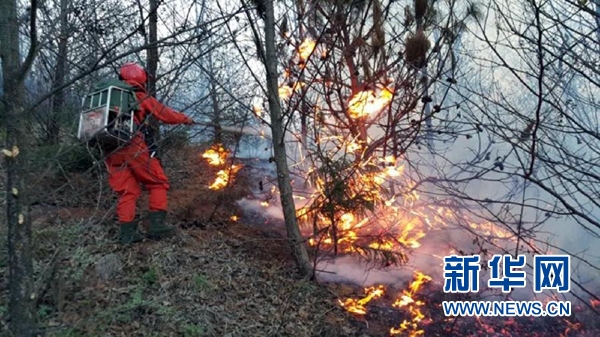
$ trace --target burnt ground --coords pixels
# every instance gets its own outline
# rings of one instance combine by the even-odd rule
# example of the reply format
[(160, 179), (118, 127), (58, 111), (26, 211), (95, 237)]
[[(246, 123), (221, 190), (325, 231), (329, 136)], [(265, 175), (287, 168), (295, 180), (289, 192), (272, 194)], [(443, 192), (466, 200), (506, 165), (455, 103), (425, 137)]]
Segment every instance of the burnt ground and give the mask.
[[(126, 247), (116, 243), (117, 230), (112, 214), (115, 198), (107, 190), (101, 175), (70, 175), (68, 179), (44, 188), (56, 191), (31, 209), (34, 228), (36, 285), (39, 295), (37, 314), (41, 336), (309, 336), (389, 336), (389, 329), (413, 318), (407, 309), (392, 309), (393, 294), (398, 294), (402, 289), (387, 292), (386, 296), (372, 301), (365, 316), (353, 316), (340, 307), (338, 299), (363, 296), (363, 289), (354, 285), (322, 284), (303, 280), (296, 272), (291, 254), (280, 232), (256, 216), (245, 217), (234, 201), (248, 195), (255, 178), (251, 170), (241, 169), (233, 185), (219, 193), (208, 189), (217, 171), (200, 158), (203, 148), (189, 147), (178, 152), (170, 151), (163, 161), (173, 187), (170, 192), (170, 220), (179, 227), (177, 237), (164, 241), (149, 241)], [(425, 317), (414, 330), (425, 328), (424, 336), (580, 336), (583, 325), (577, 323), (507, 320), (496, 320), (494, 328), (474, 319), (447, 320), (433, 303), (439, 303), (440, 290), (426, 287), (416, 298), (427, 302), (421, 309)], [(3, 248), (0, 259), (0, 334), (7, 334), (8, 312), (6, 252)], [(144, 213), (146, 200), (139, 203), (139, 213)], [(600, 336), (597, 330), (584, 336)], [(231, 220), (232, 215), (240, 216), (238, 221)]]

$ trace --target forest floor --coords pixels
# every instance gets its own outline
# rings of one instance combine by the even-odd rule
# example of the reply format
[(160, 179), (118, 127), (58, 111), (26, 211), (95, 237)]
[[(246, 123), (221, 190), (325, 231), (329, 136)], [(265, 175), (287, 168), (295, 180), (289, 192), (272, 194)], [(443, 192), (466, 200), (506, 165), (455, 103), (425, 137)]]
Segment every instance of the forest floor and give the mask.
[[(317, 336), (369, 336), (338, 304), (337, 296), (325, 286), (304, 280), (297, 274), (291, 253), (280, 234), (250, 224), (232, 221), (231, 216), (240, 212), (235, 203), (246, 191), (250, 178), (239, 172), (235, 185), (220, 192), (207, 189), (217, 172), (201, 158), (202, 148), (189, 147), (178, 152), (170, 152), (164, 163), (171, 182), (169, 219), (179, 227), (177, 236), (163, 241), (147, 241), (130, 246), (117, 244), (117, 229), (110, 208), (114, 203), (114, 197), (104, 196), (107, 201), (98, 204), (98, 191), (77, 194), (77, 198), (89, 198), (77, 201), (71, 200), (70, 190), (84, 189), (99, 182), (71, 176), (69, 188), (64, 188), (52, 201), (39, 204), (32, 211), (34, 233), (36, 284), (39, 294), (37, 312), (41, 336)], [(6, 250), (2, 249), (0, 260), (0, 334), (7, 334), (8, 276)], [(138, 203), (138, 213), (145, 214), (147, 198)], [(175, 161), (168, 158), (188, 158)]]
[[(434, 284), (426, 285), (415, 300), (425, 303), (401, 310), (391, 306), (401, 289), (393, 289), (371, 303), (367, 315), (352, 316), (340, 306), (340, 300), (364, 297), (363, 287), (345, 284), (328, 284), (305, 280), (297, 273), (292, 255), (281, 228), (276, 228), (260, 219), (246, 216), (236, 201), (248, 196), (259, 178), (246, 165), (238, 172), (232, 185), (218, 192), (208, 189), (218, 172), (201, 157), (205, 147), (187, 147), (169, 152), (162, 160), (172, 185), (169, 194), (169, 221), (178, 227), (177, 236), (163, 241), (148, 241), (125, 247), (117, 242), (118, 229), (114, 217), (115, 196), (106, 188), (106, 178), (101, 169), (92, 174), (68, 174), (63, 178), (29, 180), (39, 188), (31, 190), (31, 197), (37, 201), (32, 209), (37, 307), (40, 336), (66, 337), (83, 336), (241, 336), (310, 336), (337, 337), (389, 336), (390, 327), (406, 327), (398, 336), (599, 336), (597, 316), (586, 315), (582, 322), (596, 322), (584, 333), (582, 324), (563, 320), (521, 318), (492, 320), (492, 326), (474, 318), (451, 319), (443, 316), (439, 305), (446, 295)], [(6, 249), (0, 251), (0, 336), (8, 335), (8, 275)], [(146, 212), (147, 198), (147, 193), (137, 205), (141, 220)]]

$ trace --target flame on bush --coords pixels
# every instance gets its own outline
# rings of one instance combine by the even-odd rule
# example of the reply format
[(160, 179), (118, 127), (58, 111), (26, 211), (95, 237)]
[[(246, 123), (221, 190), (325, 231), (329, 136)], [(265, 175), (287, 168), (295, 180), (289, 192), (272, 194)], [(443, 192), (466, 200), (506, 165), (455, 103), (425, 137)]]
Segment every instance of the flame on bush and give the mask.
[[(467, 217), (451, 205), (439, 206), (422, 202), (416, 189), (417, 183), (403, 177), (405, 167), (398, 158), (389, 155), (381, 160), (381, 153), (365, 154), (372, 143), (367, 131), (371, 124), (384, 109), (389, 108), (397, 91), (400, 96), (401, 85), (395, 88), (390, 85), (391, 81), (384, 81), (376, 87), (370, 82), (368, 88), (358, 92), (356, 87), (351, 88), (353, 95), (347, 99), (343, 92), (338, 99), (326, 100), (326, 104), (314, 103), (314, 119), (317, 131), (314, 140), (321, 148), (316, 160), (320, 163), (310, 166), (308, 179), (314, 192), (305, 200), (307, 204), (296, 211), (304, 231), (312, 229), (308, 244), (321, 250), (332, 250), (336, 254), (354, 254), (391, 263), (407, 263), (409, 251), (420, 248), (428, 232), (448, 227), (450, 223), (458, 224), (491, 242), (498, 240), (516, 240), (514, 233), (489, 222), (478, 223)], [(424, 302), (416, 299), (416, 295), (425, 283), (431, 281), (431, 277), (417, 271), (410, 285), (396, 297), (393, 306), (409, 313), (411, 318), (403, 321), (400, 325), (389, 330), (390, 335), (422, 336), (427, 319), (421, 310)], [(338, 301), (346, 311), (359, 315), (366, 315), (368, 304), (383, 296), (387, 290), (383, 284), (364, 289), (365, 295), (360, 298), (350, 298)], [(430, 47), (430, 43), (424, 33), (420, 31), (407, 38), (405, 55), (407, 62), (419, 67)], [(280, 98), (287, 100), (306, 85), (293, 78), (294, 71), (288, 68), (283, 72), (284, 82), (279, 88)], [(306, 61), (316, 47), (316, 42), (306, 38), (297, 49), (298, 68), (306, 70)], [(330, 94), (328, 90), (348, 87), (327, 76), (314, 78), (314, 83), (321, 83), (325, 89), (315, 100)], [(348, 132), (334, 126), (341, 121), (355, 128)], [(455, 250), (448, 248), (434, 256), (440, 259)], [(319, 46), (322, 60), (326, 60), (331, 52)], [(333, 142), (334, 151), (324, 150), (327, 142)], [(337, 114), (352, 120), (346, 121), (339, 117), (330, 117)], [(379, 147), (380, 151), (389, 144), (383, 143)], [(348, 161), (333, 159), (343, 156)]]
[[(242, 167), (241, 165), (231, 165), (230, 167), (219, 170), (216, 175), (217, 175), (213, 183), (209, 185), (209, 189), (214, 190), (218, 190), (223, 188), (229, 185), (231, 181)], [(205, 151), (201, 156), (206, 159), (208, 163), (212, 166), (220, 167), (225, 165), (227, 157), (229, 153), (222, 145), (216, 144), (210, 148)]]
[(203, 158), (207, 159), (208, 163), (213, 166), (217, 166), (224, 165), (226, 159), (228, 155), (228, 151), (220, 144), (216, 144), (210, 148), (205, 151), (202, 155)]
[[(407, 263), (409, 252), (421, 246), (421, 241), (429, 231), (447, 227), (450, 219), (463, 222), (465, 226), (493, 240), (514, 239), (512, 233), (490, 223), (478, 224), (465, 216), (461, 217), (450, 207), (434, 206), (421, 201), (414, 182), (403, 178), (405, 165), (392, 155), (384, 158), (370, 159), (358, 163), (338, 164), (333, 160), (324, 164), (330, 166), (330, 171), (311, 169), (314, 192), (310, 198), (311, 202), (298, 210), (298, 216), (304, 226), (313, 226), (313, 234), (308, 241), (310, 246), (345, 254), (356, 254), (367, 258), (383, 260), (386, 265)], [(407, 312), (411, 316), (389, 331), (390, 335), (413, 336), (424, 336), (423, 326), (429, 322), (422, 310), (425, 302), (416, 298), (423, 285), (432, 280), (430, 276), (417, 271), (408, 287), (398, 294), (392, 306)], [(348, 312), (358, 315), (367, 315), (368, 305), (374, 300), (382, 297), (386, 291), (385, 285), (379, 285), (365, 289), (365, 296), (361, 298), (348, 298), (338, 303)], [(396, 193), (392, 194), (387, 188), (392, 181), (396, 187)], [(336, 192), (342, 201), (341, 205), (331, 201), (335, 198)], [(359, 202), (368, 205), (365, 210), (358, 206)], [(354, 200), (360, 201), (353, 205)]]
[(310, 38), (306, 38), (299, 46), (298, 55), (301, 61), (306, 61), (308, 58), (312, 53), (315, 48), (316, 44), (316, 42)]
[(391, 89), (387, 88), (382, 88), (377, 92), (370, 90), (361, 91), (354, 95), (350, 100), (348, 104), (348, 111), (351, 118), (357, 119), (366, 117), (377, 114), (389, 105), (393, 97), (393, 93)]
[(299, 82), (295, 82), (297, 83), (281, 85), (280, 86), (278, 90), (280, 98), (286, 100), (290, 98), (294, 93), (300, 91), (305, 85), (306, 84)]
[(241, 169), (241, 165), (232, 165), (231, 167), (219, 171), (215, 180), (209, 187), (209, 189), (216, 190), (221, 189), (229, 185), (230, 179), (234, 177), (237, 172)]
[(337, 252), (367, 254), (371, 250), (386, 254), (391, 258), (394, 253), (405, 261), (403, 250), (419, 248), (420, 244), (419, 240), (425, 236), (426, 223), (422, 220), (421, 213), (411, 210), (411, 206), (419, 197), (413, 192), (405, 194), (403, 203), (397, 202), (396, 198), (387, 196), (384, 185), (389, 179), (401, 176), (404, 170), (404, 165), (398, 165), (395, 158), (389, 156), (382, 159), (374, 160), (355, 166), (337, 167), (333, 169), (334, 178), (328, 173), (319, 174), (315, 169), (316, 177), (314, 183), (315, 192), (306, 206), (299, 209), (297, 214), (303, 225), (312, 225), (315, 233), (309, 240), (309, 244), (324, 249), (333, 249)]

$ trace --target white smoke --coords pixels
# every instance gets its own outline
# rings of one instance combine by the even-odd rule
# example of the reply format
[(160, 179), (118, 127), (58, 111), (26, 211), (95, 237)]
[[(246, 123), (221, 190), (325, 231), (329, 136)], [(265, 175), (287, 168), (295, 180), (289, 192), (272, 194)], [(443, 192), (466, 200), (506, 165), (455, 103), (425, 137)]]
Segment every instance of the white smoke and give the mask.
[(266, 218), (279, 220), (283, 220), (283, 213), (280, 207), (276, 204), (269, 203), (267, 207), (261, 204), (262, 200), (252, 199), (243, 198), (237, 201), (238, 205), (245, 210), (255, 214), (259, 214)]
[(228, 132), (246, 135), (256, 136), (260, 137), (264, 137), (271, 140), (271, 132), (270, 128), (269, 128), (264, 125), (259, 126), (247, 126), (243, 127), (225, 126), (221, 126), (221, 129)]
[[(474, 236), (457, 226), (428, 233), (422, 241), (422, 246), (409, 253), (409, 260), (407, 265), (382, 269), (375, 268), (358, 257), (348, 255), (335, 258), (318, 260), (316, 267), (317, 277), (324, 281), (351, 283), (365, 287), (380, 284), (386, 284), (401, 287), (410, 281), (417, 270), (431, 276), (439, 285), (443, 287), (443, 256), (448, 254), (453, 247), (462, 250), (464, 254), (479, 253), (480, 247), (473, 243)], [(250, 212), (272, 219), (283, 220), (283, 215), (279, 202), (279, 195), (269, 198), (269, 191), (277, 184), (274, 163), (263, 160), (254, 163), (252, 176), (263, 181), (263, 191), (255, 190), (252, 197), (238, 201), (240, 207)], [(582, 227), (572, 221), (561, 222), (554, 220), (543, 224), (548, 233), (538, 236), (539, 241), (550, 241), (559, 248), (574, 253), (588, 249), (587, 255), (597, 259), (600, 254), (600, 247), (594, 246), (591, 237), (582, 231)], [(458, 139), (454, 144), (444, 149), (444, 162), (437, 158), (437, 162), (418, 167), (420, 176), (436, 176), (436, 172), (425, 167), (446, 167), (448, 162), (467, 162), (476, 151), (473, 147), (482, 146), (475, 140)], [(509, 188), (494, 181), (478, 181), (477, 184), (469, 184), (461, 186), (467, 195), (481, 199), (488, 198), (493, 199), (510, 192)], [(266, 159), (272, 155), (269, 138), (263, 138), (260, 146), (250, 145), (240, 151), (239, 157)], [(527, 288), (517, 289), (510, 294), (510, 298), (515, 300), (530, 299), (535, 296), (531, 288), (533, 280), (531, 267), (522, 269), (527, 272)], [(595, 282), (594, 275), (598, 276), (597, 271), (585, 266), (575, 269), (576, 260), (574, 258), (572, 268), (575, 278), (583, 282), (591, 280)], [(300, 146), (290, 135), (287, 139), (290, 162), (300, 161), (301, 155)], [(489, 254), (508, 252), (512, 254), (515, 250), (514, 240), (502, 243), (494, 242), (502, 248), (488, 246)], [(486, 289), (490, 271), (480, 271), (480, 289)], [(510, 150), (510, 144), (495, 145), (495, 154)], [(539, 198), (539, 192), (530, 187), (525, 197), (532, 198)], [(535, 215), (526, 210), (523, 215), (525, 219), (533, 219)], [(301, 208), (306, 201), (296, 200), (296, 209)], [(246, 131), (246, 134), (261, 135), (262, 131)], [(532, 256), (528, 256), (528, 263), (532, 264)], [(268, 199), (267, 207), (262, 203)], [(541, 297), (548, 296), (546, 291)], [(446, 174), (453, 173), (447, 170)], [(501, 297), (506, 295), (494, 295)]]

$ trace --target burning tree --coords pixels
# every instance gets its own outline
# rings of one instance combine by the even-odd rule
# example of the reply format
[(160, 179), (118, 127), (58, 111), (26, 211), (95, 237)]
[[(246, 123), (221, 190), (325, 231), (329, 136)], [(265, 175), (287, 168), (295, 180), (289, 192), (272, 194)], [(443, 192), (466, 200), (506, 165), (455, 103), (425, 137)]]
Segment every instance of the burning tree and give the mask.
[[(406, 169), (409, 147), (423, 142), (425, 124), (432, 119), (430, 103), (434, 103), (433, 112), (439, 112), (445, 99), (434, 102), (428, 93), (433, 82), (430, 78), (439, 79), (444, 71), (451, 67), (453, 44), (468, 20), (477, 14), (474, 5), (459, 9), (452, 1), (446, 6), (434, 6), (435, 2), (418, 0), (409, 5), (377, 0), (359, 2), (323, 1), (296, 4), (298, 15), (293, 26), (285, 17), (280, 28), (280, 52), (285, 55), (289, 46), (293, 50), (282, 65), (285, 70), (279, 90), (286, 103), (286, 113), (300, 148), (295, 173), (305, 177), (309, 193), (306, 204), (297, 213), (304, 224), (312, 227), (313, 236), (309, 244), (332, 249), (335, 254), (352, 251), (367, 257), (376, 257), (385, 264), (406, 262), (406, 251), (417, 246), (421, 233), (415, 229), (407, 215), (414, 211), (408, 207), (415, 200), (409, 184), (398, 179)], [(432, 40), (432, 31), (441, 37)], [(427, 68), (436, 70), (428, 76)], [(405, 16), (399, 19), (397, 14), (402, 12)]]
[[(550, 170), (560, 164), (538, 150), (549, 145), (538, 140), (541, 130), (555, 136), (559, 126), (542, 107), (559, 110), (563, 121), (571, 121), (573, 128), (594, 139), (596, 132), (560, 108), (562, 93), (547, 94), (552, 85), (544, 81), (553, 62), (563, 64), (567, 57), (558, 57), (574, 39), (571, 35), (564, 44), (547, 51), (545, 32), (559, 20), (547, 18), (550, 8), (533, 1), (521, 5), (527, 9), (525, 17), (504, 8), (501, 0), (493, 5), (496, 15), (505, 19), (504, 33), (510, 32), (537, 53), (516, 52), (486, 35), (489, 28), (474, 5), (456, 2), (414, 1), (407, 5), (391, 1), (296, 1), (287, 8), (281, 19), (279, 52), (283, 60), (280, 65), (284, 70), (279, 83), (279, 94), (284, 100), (283, 123), (291, 133), (298, 148), (293, 159), (296, 198), (307, 201), (296, 211), (311, 245), (334, 253), (355, 253), (387, 265), (407, 261), (409, 251), (419, 247), (425, 234), (454, 226), (467, 238), (432, 255), (437, 258), (442, 254), (482, 254), (484, 263), (490, 252), (536, 254), (549, 252), (536, 234), (536, 228), (554, 214), (571, 214), (597, 227), (597, 215), (590, 216), (574, 196), (577, 190), (588, 197), (598, 193), (576, 187), (571, 175), (579, 171), (571, 164), (566, 172), (552, 172), (563, 181), (555, 183), (547, 174), (542, 182), (533, 172), (543, 164)], [(471, 19), (476, 19), (472, 26), (483, 31), (479, 39), (495, 56), (488, 59), (492, 81), (485, 79), (464, 80), (465, 69), (460, 69), (457, 48)], [(364, 313), (366, 304), (381, 297), (381, 287), (369, 287), (363, 300), (340, 302), (348, 311)], [(408, 298), (401, 298), (397, 307), (409, 307), (414, 319), (393, 333), (411, 328), (420, 332), (413, 324), (421, 317), (419, 303), (408, 305)], [(531, 182), (555, 198), (558, 202), (545, 204), (527, 192)], [(524, 69), (512, 66), (503, 58), (508, 48), (515, 54), (513, 60), (526, 59)], [(525, 208), (545, 213), (544, 218), (526, 221)], [(507, 73), (512, 73), (514, 88), (499, 88)], [(494, 77), (498, 62), (509, 69), (499, 81)], [(570, 185), (569, 200), (559, 197), (559, 185)], [(420, 190), (425, 184), (435, 189), (425, 201)], [(571, 158), (580, 156), (560, 147), (558, 157)], [(493, 198), (479, 198), (474, 191), (488, 189)], [(591, 164), (596, 160), (588, 157), (583, 164), (592, 172)], [(419, 152), (425, 143), (433, 158)], [(458, 159), (445, 155), (458, 147)], [(582, 77), (591, 78), (593, 72), (586, 68)], [(570, 65), (572, 73), (581, 71), (578, 66)], [(537, 113), (527, 116), (520, 108)], [(583, 175), (586, 181), (594, 181), (595, 177)], [(575, 60), (581, 60), (581, 55), (568, 55)], [(480, 143), (466, 145), (473, 138)], [(475, 90), (478, 81), (486, 84)], [(440, 236), (453, 234), (440, 230)], [(532, 78), (530, 70), (540, 75)]]

